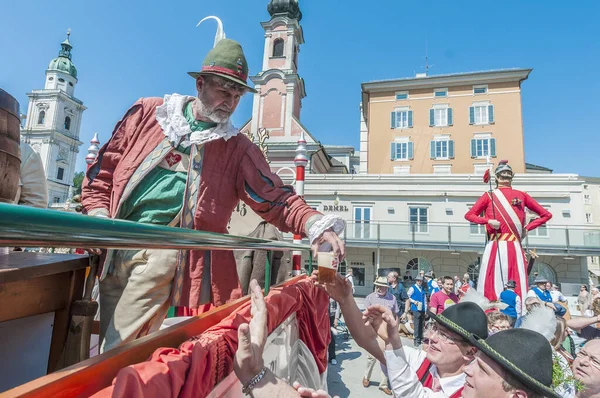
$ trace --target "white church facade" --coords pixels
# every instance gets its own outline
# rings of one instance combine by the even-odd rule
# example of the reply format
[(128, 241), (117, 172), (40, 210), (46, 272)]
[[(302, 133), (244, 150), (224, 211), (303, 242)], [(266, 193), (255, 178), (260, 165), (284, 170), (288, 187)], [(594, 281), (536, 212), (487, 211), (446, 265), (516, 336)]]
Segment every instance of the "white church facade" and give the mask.
[(47, 180), (49, 205), (66, 202), (69, 198), (70, 188), (72, 184), (79, 148), (83, 144), (79, 138), (83, 112), (87, 110), (82, 101), (75, 97), (74, 93), (77, 82), (77, 70), (72, 61), (72, 47), (68, 37), (62, 42), (58, 57), (51, 60), (45, 73), (45, 83), (43, 89), (33, 90), (27, 94), (29, 101), (25, 124), (21, 131), (21, 140), (29, 144), (41, 156)]

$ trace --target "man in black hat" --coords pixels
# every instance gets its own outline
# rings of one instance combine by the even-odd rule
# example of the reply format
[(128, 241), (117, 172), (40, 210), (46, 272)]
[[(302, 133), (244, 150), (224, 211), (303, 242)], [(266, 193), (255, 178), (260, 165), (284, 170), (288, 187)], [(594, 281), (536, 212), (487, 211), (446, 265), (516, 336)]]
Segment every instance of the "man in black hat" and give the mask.
[(566, 309), (561, 305), (557, 303), (553, 303), (552, 297), (550, 293), (547, 289), (548, 280), (542, 276), (538, 276), (534, 282), (536, 286), (531, 289), (527, 294), (527, 297), (536, 297), (540, 299), (545, 305), (553, 310), (557, 316), (562, 316), (566, 313)]
[(511, 318), (511, 325), (514, 325), (517, 319), (522, 313), (522, 302), (520, 296), (515, 293), (516, 284), (516, 280), (509, 280), (506, 285), (506, 290), (500, 294), (500, 301), (508, 305), (506, 309), (500, 311)]
[(502, 398), (506, 397), (517, 398), (536, 398), (540, 397), (561, 398), (551, 387), (552, 383), (553, 369), (552, 348), (544, 336), (534, 331), (520, 328), (501, 331), (485, 339), (474, 335), (470, 337), (471, 344), (479, 350), (474, 359), (463, 371), (467, 374), (462, 398)]
[(462, 368), (473, 360), (476, 350), (469, 341), (471, 334), (475, 333), (487, 337), (487, 319), (483, 310), (476, 303), (466, 302), (453, 305), (438, 315), (429, 314), (434, 321), (428, 324), (428, 335), (430, 343), (427, 351), (418, 350), (411, 347), (403, 347), (397, 331), (397, 321), (389, 316), (390, 312), (382, 306), (370, 306), (364, 313), (364, 318), (386, 343), (385, 357), (388, 371), (388, 375), (394, 395), (398, 397), (444, 397), (459, 398), (461, 394), (465, 378)]
[(410, 310), (413, 316), (414, 328), (414, 346), (418, 347), (421, 345), (423, 337), (423, 332), (425, 316), (425, 312), (427, 307), (427, 301), (426, 292), (423, 286), (423, 277), (419, 275), (415, 279), (415, 283), (407, 292), (408, 299), (405, 303), (405, 310), (400, 319), (402, 323), (405, 322), (407, 314)]

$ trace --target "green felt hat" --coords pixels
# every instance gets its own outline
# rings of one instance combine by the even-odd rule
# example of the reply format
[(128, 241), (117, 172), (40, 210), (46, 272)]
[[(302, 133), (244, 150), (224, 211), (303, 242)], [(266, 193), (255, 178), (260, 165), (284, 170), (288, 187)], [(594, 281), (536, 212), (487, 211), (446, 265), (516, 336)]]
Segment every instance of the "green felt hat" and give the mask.
[(242, 47), (238, 42), (230, 39), (221, 39), (207, 55), (203, 61), (201, 71), (197, 72), (188, 72), (189, 75), (195, 79), (202, 75), (216, 75), (234, 82), (246, 88), (253, 93), (257, 92), (254, 88), (250, 87), (247, 83), (249, 69)]

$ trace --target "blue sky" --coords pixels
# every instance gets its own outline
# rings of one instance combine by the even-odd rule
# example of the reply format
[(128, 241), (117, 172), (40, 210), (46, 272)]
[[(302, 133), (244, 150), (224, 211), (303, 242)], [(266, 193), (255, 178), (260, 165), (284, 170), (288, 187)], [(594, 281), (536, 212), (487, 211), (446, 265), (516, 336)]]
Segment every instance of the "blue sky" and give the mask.
[[(599, 176), (598, 164), (600, 97), (600, 35), (597, 30), (600, 5), (596, 1), (562, 2), (517, 1), (489, 2), (409, 1), (387, 0), (366, 1), (300, 0), (305, 41), (299, 56), (299, 72), (306, 82), (307, 97), (303, 103), (301, 121), (324, 144), (354, 145), (358, 149), (360, 84), (367, 81), (411, 76), (423, 71), (425, 46), (427, 40), (432, 74), (439, 74), (516, 67), (534, 68), (533, 72), (523, 86), (523, 102), (526, 160), (562, 172)], [(261, 69), (264, 40), (261, 22), (270, 19), (265, 7), (269, 0), (173, 0), (83, 1), (79, 0), (47, 1), (3, 1), (2, 16), (0, 86), (17, 98), (24, 112), (27, 108), (27, 91), (43, 88), (45, 67), (56, 56), (67, 29), (72, 28), (73, 61), (78, 69), (79, 79), (75, 94), (89, 108), (84, 114), (80, 136), (83, 144), (76, 170), (83, 170), (87, 146), (94, 132), (98, 132), (102, 143), (107, 142), (115, 123), (137, 98), (175, 92), (194, 95), (194, 82), (185, 72), (198, 69), (214, 38), (215, 24), (211, 22), (195, 28), (196, 23), (206, 15), (217, 15), (223, 20), (227, 36), (242, 42), (253, 75)], [(252, 98), (248, 96), (241, 101), (233, 123), (239, 126), (251, 116)]]

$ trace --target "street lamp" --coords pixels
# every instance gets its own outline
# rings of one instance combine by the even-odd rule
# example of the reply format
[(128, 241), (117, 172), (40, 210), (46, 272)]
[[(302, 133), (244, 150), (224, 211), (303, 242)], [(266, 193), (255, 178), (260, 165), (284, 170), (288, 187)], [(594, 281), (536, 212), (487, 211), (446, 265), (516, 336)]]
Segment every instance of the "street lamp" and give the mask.
[(334, 193), (335, 198), (333, 202), (334, 206), (337, 206), (339, 204), (340, 200), (339, 195), (338, 197), (338, 193), (336, 190)]

